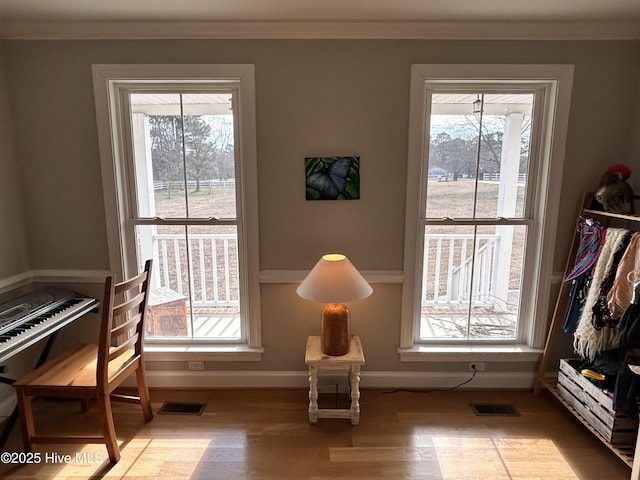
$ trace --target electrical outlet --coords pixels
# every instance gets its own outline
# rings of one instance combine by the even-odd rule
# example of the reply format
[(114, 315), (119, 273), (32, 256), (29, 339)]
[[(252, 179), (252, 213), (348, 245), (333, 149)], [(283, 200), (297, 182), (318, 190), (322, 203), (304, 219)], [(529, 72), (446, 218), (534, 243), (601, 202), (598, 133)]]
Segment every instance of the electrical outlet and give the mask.
[(201, 371), (205, 370), (205, 362), (203, 361), (188, 361), (188, 370), (193, 371)]
[(468, 370), (471, 371), (476, 371), (476, 372), (485, 370), (485, 363), (483, 362), (470, 362), (468, 365)]

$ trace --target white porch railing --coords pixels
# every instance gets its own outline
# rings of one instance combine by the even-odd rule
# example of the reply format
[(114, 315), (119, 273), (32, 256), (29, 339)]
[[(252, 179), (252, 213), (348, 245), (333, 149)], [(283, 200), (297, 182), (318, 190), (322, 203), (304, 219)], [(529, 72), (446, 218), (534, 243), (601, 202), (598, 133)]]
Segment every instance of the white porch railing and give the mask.
[[(473, 304), (491, 305), (496, 296), (495, 287), (498, 270), (497, 259), (497, 254), (499, 247), (499, 235), (493, 234), (477, 234), (474, 241), (474, 234), (425, 234), (425, 242), (422, 289), (422, 306), (467, 303), (471, 297)], [(474, 247), (476, 251), (474, 259)]]
[[(176, 191), (185, 190), (185, 182), (181, 181), (154, 181), (153, 184), (154, 191), (171, 189)], [(235, 179), (228, 180), (210, 179), (200, 180), (199, 184), (201, 188), (222, 187), (235, 187)], [(188, 180), (186, 183), (186, 189), (194, 189), (198, 183), (194, 180)]]
[[(484, 173), (482, 177), (482, 180), (486, 181), (490, 181), (499, 182), (500, 180), (500, 173)], [(523, 185), (527, 184), (526, 183), (526, 175), (527, 174), (521, 173), (519, 174), (518, 175), (518, 184)]]
[(156, 270), (161, 286), (169, 288), (189, 297), (188, 292), (191, 292), (191, 306), (239, 306), (239, 283), (237, 238), (235, 234), (189, 234), (187, 244), (185, 236), (180, 234), (156, 234), (154, 240), (158, 255), (158, 269)]
[[(159, 234), (154, 236), (154, 242), (158, 256), (156, 273), (161, 286), (170, 288), (186, 296), (190, 290), (192, 306), (237, 306), (239, 302), (239, 289), (237, 239), (235, 234), (190, 234), (188, 249), (184, 234)], [(426, 234), (422, 292), (422, 305), (464, 304), (472, 298), (474, 304), (490, 305), (496, 297), (497, 254), (499, 246), (499, 236), (495, 234), (479, 234), (475, 236), (476, 256), (473, 260), (474, 236), (470, 234)]]

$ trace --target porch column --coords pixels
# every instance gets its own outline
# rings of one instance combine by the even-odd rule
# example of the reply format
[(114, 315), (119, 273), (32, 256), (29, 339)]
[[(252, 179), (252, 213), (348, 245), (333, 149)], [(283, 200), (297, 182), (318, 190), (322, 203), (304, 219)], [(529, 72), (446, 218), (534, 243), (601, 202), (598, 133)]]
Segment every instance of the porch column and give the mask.
[[(505, 121), (500, 168), (500, 178), (497, 211), (498, 217), (514, 217), (516, 213), (521, 141), (524, 114), (518, 113), (512, 113), (505, 116)], [(498, 225), (496, 229), (500, 242), (495, 265), (497, 270), (494, 278), (496, 279), (495, 294), (497, 298), (502, 299), (506, 302), (508, 293), (509, 279), (514, 231), (512, 226), (502, 226)], [(494, 305), (498, 308), (502, 305)]]
[[(148, 117), (145, 113), (132, 113), (132, 128), (134, 152), (135, 175), (137, 188), (139, 215), (145, 217), (152, 217), (156, 216), (152, 164), (151, 146)], [(152, 258), (156, 260), (155, 264), (159, 267), (157, 247), (153, 240), (157, 233), (157, 226), (150, 226), (142, 229), (139, 239), (138, 247), (142, 259)], [(160, 268), (153, 268), (152, 273), (154, 284), (160, 285)]]

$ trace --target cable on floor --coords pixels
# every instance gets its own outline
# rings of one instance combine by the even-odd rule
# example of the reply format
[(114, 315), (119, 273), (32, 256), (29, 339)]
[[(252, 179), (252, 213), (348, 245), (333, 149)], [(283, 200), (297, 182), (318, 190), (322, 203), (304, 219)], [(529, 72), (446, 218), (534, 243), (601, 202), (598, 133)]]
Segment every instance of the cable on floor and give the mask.
[(382, 393), (389, 393), (389, 394), (402, 392), (423, 393), (429, 393), (443, 391), (452, 391), (470, 382), (474, 379), (476, 375), (478, 370), (474, 368), (473, 372), (470, 378), (452, 387), (446, 388), (439, 388), (426, 390), (422, 389), (401, 389), (387, 390), (383, 390)]

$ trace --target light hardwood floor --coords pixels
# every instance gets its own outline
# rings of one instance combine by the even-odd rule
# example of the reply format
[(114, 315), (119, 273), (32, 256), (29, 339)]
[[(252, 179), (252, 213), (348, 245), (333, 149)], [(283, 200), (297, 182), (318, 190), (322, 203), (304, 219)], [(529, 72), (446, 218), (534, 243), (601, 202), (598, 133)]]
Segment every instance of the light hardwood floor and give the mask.
[[(309, 425), (307, 414), (308, 392), (304, 390), (174, 391), (156, 390), (151, 393), (155, 413), (165, 400), (207, 402), (202, 416), (157, 415), (146, 424), (138, 405), (114, 403), (115, 423), (123, 457), (118, 464), (110, 466), (104, 445), (40, 445), (41, 463), (29, 465), (0, 464), (0, 479), (79, 479), (94, 478), (161, 479), (344, 480), (409, 479), (555, 480), (564, 479), (607, 480), (630, 479), (630, 468), (602, 444), (545, 390), (538, 397), (528, 391), (485, 391), (463, 390), (425, 393), (405, 392), (390, 393), (376, 390), (362, 390), (360, 424), (354, 427), (345, 419), (321, 419), (317, 425)], [(83, 415), (76, 403), (41, 401), (34, 404), (40, 422), (50, 428), (78, 428), (96, 421), (95, 409)], [(521, 416), (476, 416), (470, 407), (471, 402), (513, 403)], [(15, 428), (4, 451), (21, 451), (20, 432)], [(71, 456), (69, 463), (54, 463), (66, 454)], [(322, 401), (333, 402), (335, 398), (326, 398)], [(90, 463), (101, 456), (102, 462)]]

